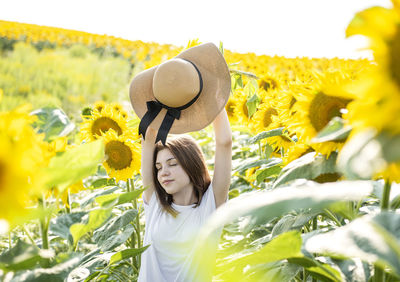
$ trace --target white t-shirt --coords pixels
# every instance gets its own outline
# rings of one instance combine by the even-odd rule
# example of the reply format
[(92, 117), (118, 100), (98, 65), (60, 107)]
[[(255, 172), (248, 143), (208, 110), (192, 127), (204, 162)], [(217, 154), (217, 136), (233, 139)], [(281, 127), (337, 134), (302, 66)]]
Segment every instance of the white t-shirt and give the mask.
[[(197, 236), (201, 227), (216, 209), (215, 199), (211, 183), (202, 199), (199, 207), (193, 209), (194, 205), (183, 206), (172, 203), (172, 207), (179, 212), (178, 216), (175, 218), (168, 213), (163, 211), (155, 192), (154, 191), (148, 204), (144, 202), (145, 218), (145, 226), (144, 245), (151, 245), (148, 249), (142, 253), (138, 282), (184, 282), (195, 281), (200, 279), (198, 274), (205, 272), (200, 270), (195, 271), (197, 266), (193, 262), (193, 254)], [(222, 228), (213, 234), (219, 238), (214, 241), (216, 250)]]

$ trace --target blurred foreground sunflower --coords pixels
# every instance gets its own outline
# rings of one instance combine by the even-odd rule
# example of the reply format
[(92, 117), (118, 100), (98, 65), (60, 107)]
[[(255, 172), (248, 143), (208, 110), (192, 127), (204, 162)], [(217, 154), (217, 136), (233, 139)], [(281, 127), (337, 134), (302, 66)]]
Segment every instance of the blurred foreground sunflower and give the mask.
[(45, 134), (37, 134), (31, 126), (36, 117), (28, 114), (30, 107), (22, 106), (10, 112), (0, 113), (0, 219), (6, 220), (11, 226), (22, 222), (29, 213), (27, 208), (30, 204), (33, 197), (44, 191), (44, 176), (41, 170), (45, 163), (43, 140)]
[(370, 48), (373, 52), (374, 56), (374, 67), (369, 68), (369, 71), (363, 74), (360, 78), (360, 82), (349, 87), (358, 97), (351, 105), (351, 111), (349, 110), (348, 117), (355, 131), (361, 131), (367, 128), (372, 127), (379, 132), (384, 131), (394, 135), (400, 134), (400, 2), (397, 0), (392, 0), (393, 8), (373, 7), (357, 13), (349, 25), (346, 31), (346, 36), (361, 35), (368, 37), (370, 44)]

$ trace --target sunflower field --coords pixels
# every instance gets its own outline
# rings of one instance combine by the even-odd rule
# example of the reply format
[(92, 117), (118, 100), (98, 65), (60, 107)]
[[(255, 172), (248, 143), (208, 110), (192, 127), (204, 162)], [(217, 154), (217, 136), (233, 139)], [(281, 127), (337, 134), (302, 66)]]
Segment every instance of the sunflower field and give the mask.
[[(361, 35), (368, 38), (373, 59), (288, 58), (275, 56), (236, 53), (219, 46), (230, 68), (232, 89), (226, 108), (233, 133), (233, 170), (228, 202), (219, 208), (199, 235), (199, 257), (207, 257), (207, 241), (214, 230), (223, 229), (215, 261), (201, 259), (204, 265), (212, 263), (214, 281), (400, 281), (400, 1), (392, 0), (393, 8), (372, 7), (356, 14), (346, 29), (346, 36)], [(137, 281), (140, 264), (140, 255), (148, 246), (143, 245), (144, 218), (141, 194), (144, 190), (140, 174), (140, 139), (137, 132), (139, 121), (129, 103), (129, 83), (136, 74), (175, 56), (184, 49), (201, 43), (196, 39), (188, 42), (186, 47), (126, 40), (109, 36), (0, 20), (0, 281)], [(191, 134), (201, 145), (211, 172), (213, 167), (214, 146), (211, 126)]]

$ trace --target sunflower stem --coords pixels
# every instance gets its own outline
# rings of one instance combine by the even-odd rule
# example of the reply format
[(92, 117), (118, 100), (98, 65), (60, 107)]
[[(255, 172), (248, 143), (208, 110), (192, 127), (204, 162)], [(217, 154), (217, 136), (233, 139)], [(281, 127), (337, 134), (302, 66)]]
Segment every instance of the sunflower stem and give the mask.
[[(45, 214), (44, 216), (40, 218), (40, 225), (42, 240), (42, 249), (48, 249), (48, 224), (46, 223), (47, 219), (47, 217)], [(42, 196), (42, 199), (41, 204), (44, 210), (45, 208), (46, 210), (46, 201), (45, 196)]]
[(327, 209), (324, 209), (325, 214), (339, 226), (339, 227), (342, 226), (342, 225), (332, 212)]
[(13, 248), (12, 247), (11, 236), (11, 231), (8, 232), (8, 237), (9, 249)]
[[(135, 239), (136, 235), (134, 231), (131, 236), (131, 243), (130, 241), (131, 248), (133, 248), (134, 249), (136, 245), (136, 237)], [(131, 186), (131, 183), (129, 178), (126, 180), (127, 192), (132, 192), (133, 190)], [(136, 266), (137, 266), (137, 262), (136, 257), (132, 257), (132, 264)]]
[(70, 195), (69, 191), (68, 189), (67, 196), (67, 200), (66, 211), (68, 214), (71, 213), (70, 197)]
[[(139, 212), (137, 202), (137, 198), (135, 198), (133, 202), (133, 206), (137, 211), (138, 212), (136, 218), (135, 217), (136, 225), (136, 235), (138, 248), (140, 248), (142, 247), (140, 229), (140, 219)], [(135, 186), (132, 178), (128, 180), (131, 182), (131, 185), (130, 185), (133, 192), (135, 190)], [(140, 268), (141, 260), (141, 256), (138, 256), (138, 268)]]
[(388, 180), (385, 181), (384, 189), (381, 202), (381, 211), (384, 211), (389, 209), (389, 203), (391, 187), (391, 182)]
[(37, 246), (30, 233), (27, 228), (26, 228), (24, 224), (20, 225), (22, 226), (22, 228), (33, 245)]
[(375, 265), (374, 268), (374, 280), (372, 281), (377, 282), (385, 282), (385, 280), (384, 271), (379, 267)]

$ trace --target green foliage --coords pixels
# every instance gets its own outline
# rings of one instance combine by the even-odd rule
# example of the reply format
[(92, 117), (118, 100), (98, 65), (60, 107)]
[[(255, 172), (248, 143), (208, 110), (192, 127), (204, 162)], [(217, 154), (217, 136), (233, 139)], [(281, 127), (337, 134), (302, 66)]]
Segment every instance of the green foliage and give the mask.
[(277, 187), (285, 184), (291, 181), (302, 178), (310, 180), (313, 180), (322, 175), (328, 174), (332, 174), (337, 173), (336, 164), (337, 153), (333, 152), (327, 160), (325, 156), (320, 155), (316, 155), (314, 151), (299, 158), (292, 162), (284, 168), (282, 170), (278, 178), (274, 183), (273, 187)]
[(74, 46), (70, 49), (59, 48), (43, 50), (39, 52), (30, 45), (23, 43), (14, 44), (14, 50), (3, 54), (0, 58), (0, 88), (4, 90), (4, 95), (0, 110), (7, 110), (27, 102), (33, 105), (33, 109), (44, 107), (61, 107), (70, 117), (79, 120), (79, 113), (83, 106), (91, 104), (98, 100), (114, 102), (128, 99), (126, 93), (130, 78), (130, 64), (123, 59), (111, 57), (101, 57), (88, 51), (82, 46)]
[(42, 108), (31, 112), (31, 115), (35, 115), (39, 118), (33, 125), (33, 127), (37, 128), (39, 133), (45, 133), (45, 141), (51, 141), (54, 137), (58, 137), (65, 136), (71, 133), (75, 126), (69, 119), (65, 113), (61, 110), (57, 108), (52, 108), (48, 107), (46, 108)]
[(50, 257), (54, 256), (54, 252), (39, 249), (35, 246), (25, 243), (24, 241), (18, 240), (14, 247), (5, 252), (0, 255), (0, 268), (7, 271), (15, 271), (29, 269), (35, 266), (39, 262), (44, 259), (50, 258)]
[(137, 249), (127, 249), (116, 253), (112, 256), (110, 260), (110, 264), (112, 264), (125, 259), (133, 257), (139, 255), (146, 250), (149, 246), (147, 246)]
[(93, 142), (80, 145), (67, 151), (61, 155), (52, 158), (48, 167), (46, 170), (47, 176), (47, 186), (52, 187), (57, 186), (61, 192), (62, 191), (69, 186), (76, 183), (82, 179), (95, 173), (99, 163), (104, 158), (104, 145), (102, 140), (98, 140)]
[(93, 230), (99, 227), (108, 219), (111, 214), (111, 208), (106, 208), (102, 209), (95, 209), (91, 211), (88, 215), (83, 218), (82, 219), (82, 223), (74, 223), (70, 228), (70, 232), (73, 238), (74, 249), (75, 249), (80, 238), (88, 232)]

